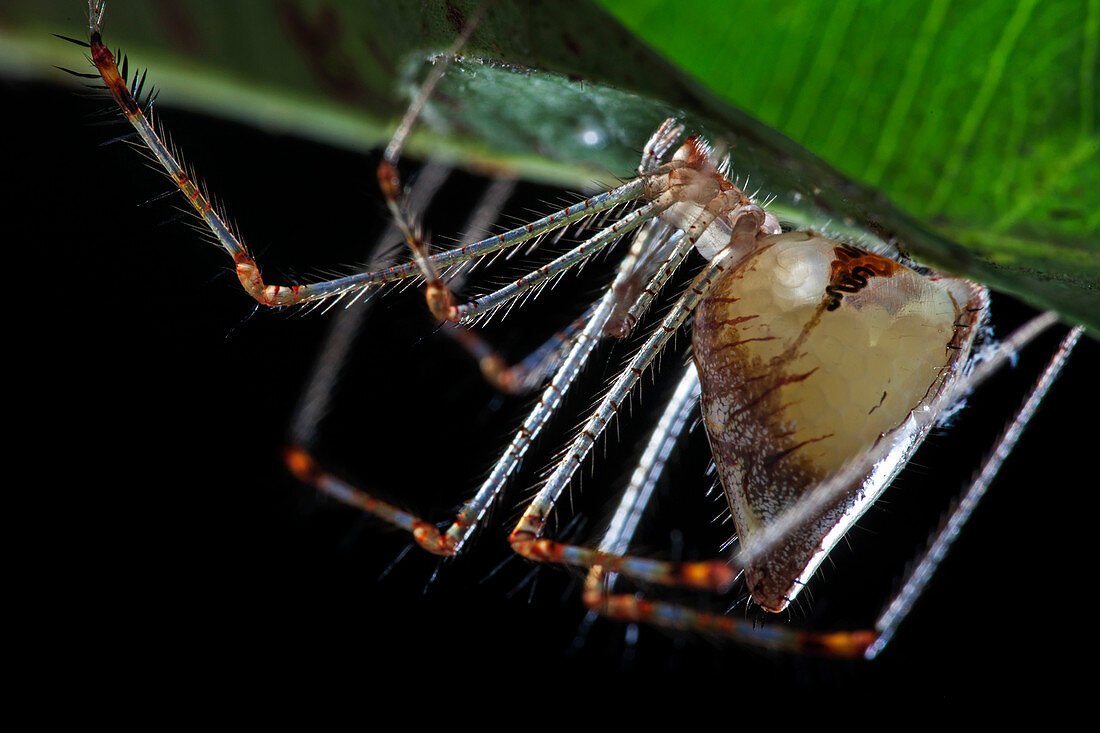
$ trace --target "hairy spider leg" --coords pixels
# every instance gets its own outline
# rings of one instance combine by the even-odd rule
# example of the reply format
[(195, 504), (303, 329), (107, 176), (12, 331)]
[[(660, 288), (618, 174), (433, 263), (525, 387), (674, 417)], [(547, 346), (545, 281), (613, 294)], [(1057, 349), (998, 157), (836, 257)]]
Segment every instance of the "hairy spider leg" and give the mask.
[[(321, 469), (306, 452), (292, 447), (286, 453), (286, 462), (298, 478), (320, 490), (412, 533), (418, 544), (434, 554), (456, 555), (478, 527), (503, 490), (509, 478), (521, 465), (522, 459), (538, 435), (554, 414), (599, 341), (606, 335), (604, 327), (616, 308), (619, 296), (612, 285), (597, 304), (591, 316), (572, 340), (570, 350), (542, 392), (536, 404), (473, 498), (464, 504), (451, 526), (441, 533), (436, 527), (391, 504), (381, 501)], [(654, 224), (634, 239), (627, 255), (619, 266), (615, 282), (621, 282), (630, 278), (643, 252), (655, 245), (647, 235), (652, 231), (663, 231), (663, 227)], [(664, 268), (653, 280), (668, 276)]]
[[(89, 1), (90, 48), (93, 61), (109, 92), (147, 147), (236, 264), (237, 274), (245, 290), (260, 303), (272, 307), (303, 303), (340, 296), (369, 287), (424, 275), (422, 260), (306, 285), (265, 285), (254, 259), (211, 204), (208, 198), (160, 136), (134, 96), (140, 86), (128, 87), (124, 60), (122, 72), (100, 36), (105, 3), (98, 0)], [(304, 450), (291, 447), (285, 454), (286, 463), (299, 478), (413, 533), (424, 547), (439, 554), (454, 554), (482, 517), (527, 448), (524, 440), (513, 441), (482, 491), (462, 510), (454, 526), (444, 537), (416, 517), (384, 502), (379, 502), (324, 472)], [(426, 259), (432, 268), (448, 268), (524, 242), (644, 196), (648, 198), (655, 187), (643, 176), (525, 225), (472, 244), (429, 255)], [(590, 241), (586, 252), (577, 252), (541, 273), (532, 273), (519, 288), (510, 288), (509, 293), (521, 292), (574, 264), (659, 213), (667, 203), (653, 200), (641, 214), (633, 213)], [(549, 388), (564, 392), (580, 370), (594, 342), (601, 335), (599, 327), (575, 334), (573, 358), (563, 360)], [(526, 428), (532, 438), (553, 412), (552, 408)], [(625, 262), (619, 282), (627, 279), (636, 255)], [(621, 298), (611, 293), (606, 301), (613, 310)], [(400, 143), (391, 146), (389, 157), (394, 160), (402, 147)], [(591, 344), (577, 352), (575, 343), (587, 341)], [(539, 404), (557, 404), (560, 396)], [(408, 133), (404, 123), (397, 136)], [(650, 173), (664, 172), (659, 166)], [(415, 120), (415, 113), (405, 120)]]
[[(314, 443), (320, 421), (328, 411), (333, 390), (349, 352), (355, 334), (359, 329), (372, 301), (367, 301), (355, 307), (346, 307), (335, 318), (294, 414), (289, 431), (292, 445), (284, 454), (290, 468), (297, 473), (314, 461), (308, 452)], [(562, 349), (587, 319), (587, 313), (567, 326), (515, 366), (510, 367), (472, 328), (448, 323), (443, 331), (468, 350), (479, 363), (488, 381), (514, 393), (524, 392), (539, 385), (563, 358)], [(489, 186), (463, 230), (467, 233), (490, 229), (514, 186), (512, 181), (497, 181)], [(447, 165), (429, 162), (419, 174), (409, 193), (408, 202), (419, 210), (425, 209), (451, 170)], [(381, 264), (392, 253), (392, 245), (400, 242), (401, 233), (392, 224), (372, 249), (370, 264)], [(357, 507), (370, 506), (373, 499), (366, 491), (350, 488), (332, 495)], [(464, 273), (449, 280), (451, 286), (460, 286)], [(317, 487), (324, 493), (333, 484), (322, 480)]]
[[(648, 440), (598, 547), (598, 551), (610, 556), (620, 556), (626, 554), (675, 445), (691, 417), (696, 413), (700, 392), (699, 378), (694, 363), (688, 363), (673, 393)], [(603, 607), (602, 598), (613, 586), (618, 574), (596, 564), (591, 567), (586, 578), (584, 596), (586, 605), (597, 612)]]
[[(707, 181), (716, 191), (685, 229), (686, 235), (650, 285), (637, 298), (643, 310), (718, 218), (736, 212), (727, 246), (715, 256), (622, 373), (525, 511), (508, 539), (516, 552), (533, 560), (590, 566), (598, 564), (634, 577), (660, 583), (709, 588), (729, 586), (736, 576), (724, 562), (671, 563), (631, 557), (612, 558), (593, 549), (564, 544), (541, 537), (547, 518), (561, 493), (582, 461), (641, 375), (652, 363), (670, 337), (684, 322), (733, 258), (751, 250), (767, 219), (763, 209), (748, 202), (743, 192), (722, 178), (722, 185)], [(669, 141), (673, 121), (666, 121), (653, 137), (643, 156), (643, 164), (652, 164), (652, 151)], [(680, 149), (701, 160), (705, 157), (697, 140), (693, 138)], [(677, 154), (672, 161), (681, 163), (680, 169), (695, 167)], [(669, 190), (660, 195), (675, 197), (675, 186), (670, 177)]]
[[(889, 447), (884, 445), (866, 453), (862, 460), (854, 462), (834, 476), (818, 485), (796, 505), (779, 516), (750, 542), (743, 542), (739, 551), (739, 559), (742, 564), (751, 564), (786, 540), (790, 533), (810, 520), (826, 506), (837, 500), (853, 477), (865, 473), (889, 451)], [(938, 403), (944, 406), (957, 404), (999, 369), (1009, 363), (1018, 351), (1059, 321), (1054, 312), (1045, 312), (1034, 317), (1014, 331), (1005, 339), (981, 354), (981, 360), (970, 371), (959, 376), (951, 387), (940, 396)], [(927, 430), (934, 426), (940, 418), (938, 410), (927, 410), (911, 416), (917, 430)]]
[[(516, 552), (532, 560), (586, 566), (601, 565), (605, 570), (656, 583), (710, 589), (727, 589), (737, 577), (737, 572), (727, 562), (720, 560), (684, 563), (659, 561), (646, 558), (609, 554), (600, 550), (562, 543), (541, 537), (546, 521), (558, 498), (583, 460), (630, 393), (633, 387), (671, 337), (686, 320), (717, 278), (731, 263), (732, 258), (741, 254), (739, 249), (731, 247), (723, 250), (707, 265), (623, 371), (569, 447), (524, 513), (508, 539)], [(665, 279), (695, 245), (694, 237), (688, 236), (677, 252), (678, 262), (662, 268)], [(745, 216), (740, 221), (748, 221), (754, 237), (760, 223), (759, 217)]]
[[(318, 354), (293, 414), (289, 429), (290, 442), (304, 449), (312, 447), (320, 422), (329, 411), (333, 390), (347, 361), (353, 342), (374, 302), (373, 298), (359, 299), (367, 291), (362, 291), (333, 316), (322, 347)], [(421, 171), (409, 193), (409, 203), (419, 208), (426, 207), (453, 170), (445, 164), (430, 162)], [(395, 246), (401, 244), (402, 236), (396, 225), (391, 223), (372, 245), (365, 261), (372, 270), (387, 267), (396, 255)]]
[(670, 207), (673, 203), (666, 198), (661, 198), (634, 210), (618, 221), (559, 257), (498, 290), (464, 304), (450, 307), (448, 320), (460, 322), (486, 314), (515, 298), (526, 291), (548, 281), (601, 250)]
[[(724, 615), (697, 611), (685, 606), (645, 600), (633, 594), (613, 594), (613, 588), (618, 574), (600, 563), (591, 566), (586, 577), (583, 594), (584, 603), (592, 613), (625, 622), (640, 622), (667, 627), (721, 635), (742, 643), (789, 650), (824, 650), (833, 655), (849, 656), (865, 648), (870, 640), (850, 637), (851, 632), (834, 633), (805, 632), (780, 629), (788, 638), (777, 638), (773, 630)], [(678, 439), (697, 409), (700, 393), (700, 384), (695, 365), (691, 363), (685, 369), (674, 392), (650, 437), (598, 548), (607, 557), (623, 556), (628, 552), (631, 541)]]
[[(586, 579), (584, 598), (586, 606), (602, 615), (623, 622), (639, 622), (719, 636), (739, 643), (788, 652), (840, 657), (874, 658), (883, 651), (931, 578), (1026, 425), (1058, 375), (1084, 328), (1078, 326), (1069, 331), (952, 513), (945, 519), (898, 592), (890, 599), (872, 629), (820, 632), (757, 625), (721, 614), (701, 611), (683, 605), (645, 599), (633, 594), (612, 594), (615, 575), (606, 565), (593, 564)], [(677, 406), (689, 415), (698, 399), (698, 378), (692, 364), (682, 377), (676, 393), (649, 442), (599, 549), (611, 556), (624, 555), (666, 458), (683, 426), (675, 412)], [(1002, 342), (952, 390), (954, 400), (970, 392), (1013, 357), (1016, 352), (1057, 321), (1054, 314), (1048, 313), (1034, 317)], [(815, 513), (800, 506), (788, 512), (794, 523), (783, 516), (781, 526), (796, 527)], [(731, 568), (738, 569), (749, 564), (740, 558), (752, 556), (744, 550), (731, 560)]]
[[(425, 277), (425, 268), (433, 272), (522, 243), (642, 196), (646, 193), (646, 181), (641, 178), (634, 179), (612, 190), (592, 197), (526, 225), (472, 244), (454, 248), (391, 267), (303, 285), (274, 285), (265, 283), (255, 260), (210, 202), (209, 198), (164, 141), (134, 96), (139, 87), (136, 73), (133, 89), (129, 86), (125, 73), (119, 69), (115, 56), (103, 43), (101, 32), (104, 4), (101, 0), (90, 0), (89, 5), (90, 48), (92, 59), (107, 89), (148, 150), (155, 158), (235, 263), (238, 277), (246, 292), (262, 305), (274, 307), (300, 304), (337, 296), (368, 287), (382, 285), (413, 277)], [(454, 320), (451, 310), (441, 311), (438, 302), (432, 311), (443, 320)], [(429, 302), (436, 295), (428, 293)]]
[[(614, 283), (574, 341), (573, 347), (546, 389), (545, 393), (476, 496), (464, 506), (450, 528), (442, 534), (433, 526), (412, 514), (374, 497), (323, 470), (307, 452), (298, 446), (291, 446), (284, 453), (285, 462), (299, 479), (344, 502), (360, 508), (412, 533), (419, 544), (435, 554), (452, 555), (459, 551), (501, 492), (508, 476), (516, 469), (529, 444), (550, 418), (587, 359), (597, 339), (606, 333), (605, 324), (620, 305), (622, 288), (616, 287), (636, 276), (637, 262), (656, 246), (648, 235), (636, 238), (630, 253), (622, 264)], [(519, 285), (493, 306), (497, 306), (520, 291), (547, 279), (656, 216), (671, 204), (660, 197), (656, 201), (646, 204), (549, 265), (520, 280)], [(695, 242), (689, 239), (659, 271), (652, 284), (637, 299), (647, 305)], [(640, 312), (644, 307), (634, 303), (629, 312)], [(561, 342), (562, 337), (556, 334), (548, 344)], [(667, 232), (667, 226), (658, 225), (654, 231)]]
[[(496, 390), (508, 394), (524, 394), (535, 389), (545, 381), (564, 357), (563, 351), (590, 312), (590, 310), (549, 338), (545, 343), (519, 362), (511, 365), (474, 329), (460, 324), (446, 323), (441, 332), (463, 347), (478, 363), (483, 378)], [(513, 178), (496, 178), (489, 186), (473, 209), (459, 241), (479, 240), (489, 235), (507, 201), (517, 186)], [(453, 292), (461, 289), (476, 263), (471, 260), (446, 273), (447, 287)]]
[(449, 309), (454, 305), (452, 293), (440, 276), (439, 269), (429, 256), (429, 246), (410, 214), (397, 166), (405, 145), (425, 106), (449, 65), (451, 59), (468, 43), (485, 12), (489, 3), (483, 2), (453, 44), (450, 50), (439, 59), (410, 105), (388, 144), (377, 170), (377, 179), (393, 220), (402, 233), (417, 266), (426, 283), (426, 299), (433, 314), (440, 320), (452, 320), (447, 317)]
[(872, 660), (886, 648), (898, 628), (926, 587), (956, 538), (987, 490), (1041, 402), (1053, 384), (1084, 330), (1083, 326), (1076, 326), (1069, 331), (1010, 423), (1005, 429), (979, 471), (951, 513), (945, 519), (918, 562), (914, 564), (903, 585), (885, 607), (874, 626), (875, 638), (863, 656)]

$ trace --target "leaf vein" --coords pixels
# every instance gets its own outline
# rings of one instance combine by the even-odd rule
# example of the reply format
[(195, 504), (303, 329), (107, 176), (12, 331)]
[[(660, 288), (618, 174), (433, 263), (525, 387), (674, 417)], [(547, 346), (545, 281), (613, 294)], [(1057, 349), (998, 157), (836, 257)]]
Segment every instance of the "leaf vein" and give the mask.
[(992, 101), (997, 88), (1002, 80), (1009, 58), (1033, 11), (1037, 4), (1037, 0), (1027, 0), (1018, 4), (1013, 15), (1009, 18), (991, 55), (980, 87), (965, 115), (932, 196), (928, 209), (930, 213), (942, 212), (942, 207), (952, 192), (965, 158), (965, 154), (975, 135)]

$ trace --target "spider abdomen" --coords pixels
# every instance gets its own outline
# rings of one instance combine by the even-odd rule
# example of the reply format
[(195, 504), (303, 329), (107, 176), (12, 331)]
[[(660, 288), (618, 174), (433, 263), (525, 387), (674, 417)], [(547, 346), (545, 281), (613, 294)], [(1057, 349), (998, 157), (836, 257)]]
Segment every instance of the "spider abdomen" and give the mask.
[(878, 466), (851, 482), (845, 493), (745, 571), (754, 600), (768, 610), (780, 611), (795, 595), (828, 550), (884, 487), (923, 437), (925, 429), (911, 428), (910, 415), (929, 406), (955, 374), (970, 345), (973, 324), (984, 304), (984, 290), (959, 279), (925, 277), (893, 260), (804, 231), (763, 237), (758, 248), (725, 273), (695, 311), (694, 354), (702, 386), (702, 411), (715, 460), (742, 544), (751, 541), (815, 487), (859, 459), (886, 439), (905, 447), (888, 453), (898, 468)]

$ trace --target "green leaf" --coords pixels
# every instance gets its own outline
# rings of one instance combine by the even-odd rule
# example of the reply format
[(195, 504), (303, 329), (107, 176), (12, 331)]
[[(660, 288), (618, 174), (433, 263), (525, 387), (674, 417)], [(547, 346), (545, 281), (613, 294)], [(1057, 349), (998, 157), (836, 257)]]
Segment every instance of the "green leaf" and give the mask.
[[(736, 173), (772, 195), (782, 216), (798, 224), (871, 233), (932, 264), (967, 275), (1095, 328), (1100, 327), (1100, 173), (1096, 78), (1100, 0), (1055, 3), (1021, 2), (763, 2), (603, 2), (639, 35), (629, 32), (593, 3), (559, 4), (497, 0), (429, 107), (411, 153), (455, 158), (470, 166), (576, 185), (631, 173), (640, 147), (659, 120), (671, 114), (729, 148)], [(108, 44), (123, 47), (163, 91), (160, 100), (357, 148), (383, 143), (434, 54), (446, 50), (480, 3), (351, 1), (141, 3), (110, 1), (104, 31)], [(0, 61), (9, 73), (41, 74), (51, 63), (85, 71), (77, 50), (48, 34), (86, 35), (82, 4), (73, 0), (9, 4), (0, 11)], [(639, 41), (639, 36), (697, 76), (695, 82)]]

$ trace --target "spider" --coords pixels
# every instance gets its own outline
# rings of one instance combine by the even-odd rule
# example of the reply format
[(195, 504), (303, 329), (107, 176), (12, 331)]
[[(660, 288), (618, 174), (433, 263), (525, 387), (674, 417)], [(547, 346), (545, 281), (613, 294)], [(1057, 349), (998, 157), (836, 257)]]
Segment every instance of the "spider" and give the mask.
[[(432, 255), (416, 226), (395, 165), (418, 111), (415, 104), (388, 148), (377, 176), (391, 212), (413, 256), (407, 263), (308, 285), (266, 283), (257, 264), (145, 118), (137, 79), (129, 81), (101, 40), (102, 3), (92, 2), (90, 47), (100, 75), (137, 132), (232, 258), (241, 284), (260, 304), (277, 308), (311, 302), (331, 304), (399, 280), (422, 278), (430, 313), (443, 324), (475, 322), (637, 230), (611, 286), (585, 317), (558, 337), (567, 350), (544, 349), (524, 370), (505, 370), (470, 330), (453, 333), (481, 358), (489, 378), (507, 390), (524, 381), (546, 382), (538, 402), (479, 490), (445, 531), (338, 478), (322, 468), (300, 443), (287, 449), (287, 464), (303, 481), (411, 533), (420, 547), (446, 557), (462, 551), (603, 337), (628, 336), (685, 259), (696, 251), (708, 262), (625, 368), (561, 458), (509, 536), (513, 550), (529, 559), (589, 568), (584, 602), (612, 618), (715, 632), (764, 646), (837, 655), (874, 655), (885, 645), (965, 516), (1081, 334), (1072, 330), (956, 516), (898, 596), (876, 631), (827, 633), (760, 630), (727, 617), (610, 592), (619, 574), (657, 585), (726, 591), (743, 572), (753, 600), (768, 611), (781, 611), (792, 601), (831, 547), (883, 490), (927, 434), (958, 401), (1055, 318), (1041, 315), (971, 366), (975, 337), (987, 307), (985, 289), (960, 279), (917, 270), (890, 257), (808, 231), (784, 231), (776, 217), (728, 178), (721, 156), (670, 119), (646, 143), (636, 179), (513, 231)], [(674, 333), (694, 315), (694, 363), (685, 370), (599, 549), (564, 544), (546, 536), (546, 520), (584, 459)], [(644, 508), (668, 450), (699, 400), (720, 476), (738, 528), (742, 548), (733, 559), (667, 563), (626, 554), (638, 513)], [(466, 303), (456, 299), (450, 269), (635, 200), (642, 205), (562, 256), (499, 290)]]

